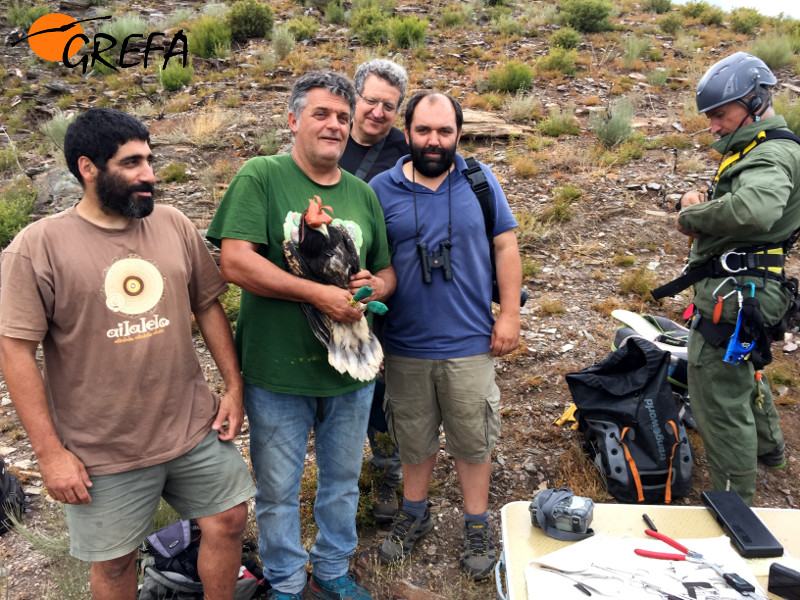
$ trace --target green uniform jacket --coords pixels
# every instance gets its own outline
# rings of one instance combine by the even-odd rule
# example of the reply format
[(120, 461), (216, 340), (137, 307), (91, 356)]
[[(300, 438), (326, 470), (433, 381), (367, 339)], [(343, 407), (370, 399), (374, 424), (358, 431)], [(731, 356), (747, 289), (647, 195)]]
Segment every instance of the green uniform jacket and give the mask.
[[(737, 162), (723, 171), (709, 201), (686, 208), (679, 217), (679, 224), (687, 230), (699, 233), (690, 252), (689, 268), (693, 268), (729, 250), (763, 244), (784, 242), (800, 225), (800, 145), (790, 140), (771, 140), (760, 143)], [(788, 128), (783, 116), (773, 116), (745, 126), (715, 142), (712, 147), (719, 152), (739, 152), (752, 142), (760, 131)], [(780, 319), (788, 306), (789, 294), (777, 281), (768, 280), (766, 288), (755, 291), (766, 323), (771, 326)], [(695, 305), (703, 316), (711, 317), (716, 301), (713, 293), (725, 278), (714, 279), (708, 278), (695, 284)], [(738, 304), (735, 294), (724, 301), (722, 321), (735, 323), (738, 311)], [(739, 283), (751, 282), (761, 285), (763, 280), (747, 276), (736, 278)], [(732, 285), (726, 284), (717, 292), (724, 295), (731, 291)]]

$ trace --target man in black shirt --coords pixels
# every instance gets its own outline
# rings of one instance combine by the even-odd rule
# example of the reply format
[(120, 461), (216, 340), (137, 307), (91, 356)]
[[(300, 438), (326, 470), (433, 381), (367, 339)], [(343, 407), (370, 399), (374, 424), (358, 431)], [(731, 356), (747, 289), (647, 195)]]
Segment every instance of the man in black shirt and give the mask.
[(389, 60), (375, 59), (360, 65), (355, 73), (354, 82), (358, 96), (350, 134), (345, 151), (339, 162), (340, 167), (368, 182), (376, 175), (392, 167), (400, 157), (409, 154), (409, 148), (406, 142), (404, 133), (393, 125), (405, 95), (407, 80), (405, 69)]
[[(404, 68), (388, 60), (376, 59), (362, 64), (357, 69), (354, 78), (354, 83), (358, 96), (351, 129), (344, 153), (339, 162), (339, 166), (367, 182), (374, 176), (392, 167), (402, 157), (410, 153), (404, 133), (393, 125), (405, 95), (407, 83), (407, 75)], [(398, 508), (396, 489), (402, 477), (401, 463), (398, 451), (388, 436), (383, 404), (385, 387), (382, 374), (376, 384), (368, 431), (368, 435), (372, 454), (370, 461), (373, 466), (384, 473), (383, 484), (376, 490), (372, 513), (379, 522), (391, 522)], [(382, 319), (376, 318), (374, 322), (375, 333), (380, 338)]]

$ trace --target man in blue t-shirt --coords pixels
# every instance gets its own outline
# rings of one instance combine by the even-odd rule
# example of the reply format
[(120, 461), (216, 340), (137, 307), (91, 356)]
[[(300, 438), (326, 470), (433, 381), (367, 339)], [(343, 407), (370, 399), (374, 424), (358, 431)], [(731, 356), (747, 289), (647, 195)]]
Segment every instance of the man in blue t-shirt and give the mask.
[(400, 159), (393, 168), (370, 181), (383, 208), (397, 285), (384, 328), (386, 404), (390, 433), (400, 449), (404, 482), (403, 506), (395, 518), (393, 528), (380, 547), (379, 554), (386, 563), (406, 557), (418, 539), (434, 528), (426, 500), (439, 446), (439, 429), (442, 424), (446, 434), (445, 450), (453, 456), (464, 498), (465, 524), (463, 563), (466, 572), (476, 580), (489, 576), (496, 557), (488, 517), (488, 498), (492, 451), (499, 432), (499, 391), (494, 380), (493, 357), (503, 355), (518, 347), (521, 265), (514, 229), (517, 224), (496, 178), (485, 165), (480, 165), (490, 187), (495, 222), (493, 236), (501, 310), (496, 322), (491, 311), (492, 277), (490, 250), (480, 203), (463, 173), (467, 164), (456, 152), (463, 120), (461, 107), (451, 96), (422, 92), (409, 101), (405, 119), (405, 133), (412, 156)]

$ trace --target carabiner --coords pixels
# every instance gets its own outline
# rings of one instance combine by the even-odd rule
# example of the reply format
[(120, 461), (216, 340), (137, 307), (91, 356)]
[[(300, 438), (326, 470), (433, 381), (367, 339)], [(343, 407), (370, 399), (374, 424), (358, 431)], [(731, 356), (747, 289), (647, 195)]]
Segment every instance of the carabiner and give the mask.
[(736, 293), (736, 289), (738, 286), (737, 280), (733, 277), (729, 276), (720, 283), (715, 289), (712, 293), (712, 297), (716, 300), (720, 297), (719, 291), (726, 283), (730, 283), (733, 285), (734, 289), (724, 296), (721, 296), (723, 300)]
[(727, 272), (732, 274), (737, 273), (748, 270), (747, 265), (736, 269), (731, 268), (727, 264), (727, 260), (729, 256), (733, 255), (738, 256), (742, 256), (746, 257), (748, 253), (742, 252), (737, 252), (733, 250), (724, 253), (720, 257), (719, 261), (722, 268)]

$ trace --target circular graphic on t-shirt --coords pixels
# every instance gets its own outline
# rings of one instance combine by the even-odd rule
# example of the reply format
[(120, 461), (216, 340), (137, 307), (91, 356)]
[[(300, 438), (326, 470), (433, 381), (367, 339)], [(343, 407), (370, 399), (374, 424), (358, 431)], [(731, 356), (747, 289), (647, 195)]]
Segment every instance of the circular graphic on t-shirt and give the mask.
[(153, 308), (162, 297), (164, 286), (163, 277), (156, 267), (150, 263), (139, 258), (127, 258), (115, 262), (106, 274), (105, 283), (106, 306), (111, 310), (133, 315), (145, 312)]

